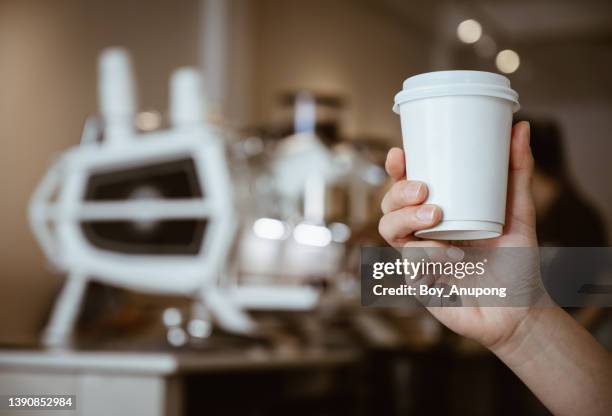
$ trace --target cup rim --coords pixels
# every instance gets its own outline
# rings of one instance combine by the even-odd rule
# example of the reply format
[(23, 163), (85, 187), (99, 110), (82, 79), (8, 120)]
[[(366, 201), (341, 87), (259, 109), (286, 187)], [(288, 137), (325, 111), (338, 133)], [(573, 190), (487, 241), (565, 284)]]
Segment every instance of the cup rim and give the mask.
[(511, 88), (509, 79), (497, 73), (481, 71), (469, 71), (459, 70), (457, 71), (438, 71), (419, 74), (408, 78), (404, 81), (402, 90), (394, 96), (393, 112), (399, 113), (399, 106), (405, 102), (427, 98), (458, 95), (465, 95), (489, 96), (503, 99), (511, 102), (513, 113), (519, 111), (518, 93)]

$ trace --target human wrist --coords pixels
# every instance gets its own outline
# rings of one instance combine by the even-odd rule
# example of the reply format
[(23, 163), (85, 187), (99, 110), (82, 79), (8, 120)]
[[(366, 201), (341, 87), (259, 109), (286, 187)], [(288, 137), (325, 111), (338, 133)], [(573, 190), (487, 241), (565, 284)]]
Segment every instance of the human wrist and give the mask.
[(507, 363), (523, 363), (535, 357), (547, 341), (546, 336), (548, 332), (545, 321), (550, 308), (532, 306), (524, 308), (524, 312), (516, 322), (514, 326), (507, 335), (488, 347), (498, 358)]

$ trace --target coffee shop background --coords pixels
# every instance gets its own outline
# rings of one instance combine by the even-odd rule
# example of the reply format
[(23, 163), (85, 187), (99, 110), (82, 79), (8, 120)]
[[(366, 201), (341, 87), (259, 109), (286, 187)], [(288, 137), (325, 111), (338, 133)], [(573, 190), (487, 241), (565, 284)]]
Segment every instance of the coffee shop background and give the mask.
[[(504, 0), (489, 1), (313, 0), (141, 1), (93, 0), (84, 1), (0, 0), (0, 117), (2, 214), (0, 218), (2, 281), (0, 293), (0, 342), (10, 346), (36, 342), (63, 277), (51, 272), (27, 225), (27, 204), (32, 191), (57, 153), (78, 144), (85, 117), (96, 112), (96, 62), (99, 51), (108, 46), (122, 45), (132, 53), (138, 82), (139, 111), (164, 116), (168, 106), (167, 80), (173, 68), (186, 65), (202, 67), (209, 104), (208, 119), (239, 136), (282, 131), (287, 109), (283, 98), (304, 90), (337, 107), (338, 140), (367, 142), (377, 148), (402, 145), (398, 117), (391, 110), (393, 97), (407, 76), (432, 70), (467, 69), (506, 72), (519, 96), (524, 111), (532, 117), (556, 120), (560, 125), (571, 176), (578, 189), (604, 219), (607, 236), (612, 239), (612, 195), (610, 158), (612, 147), (612, 3), (606, 1)], [(458, 38), (458, 24), (468, 21), (467, 40)], [(509, 67), (497, 55), (504, 50), (514, 51)]]

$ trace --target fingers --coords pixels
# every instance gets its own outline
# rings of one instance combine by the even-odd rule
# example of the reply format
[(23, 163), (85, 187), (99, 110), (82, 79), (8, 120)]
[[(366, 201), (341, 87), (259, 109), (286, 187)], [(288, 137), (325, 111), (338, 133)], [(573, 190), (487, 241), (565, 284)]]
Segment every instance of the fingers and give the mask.
[(384, 214), (379, 223), (379, 233), (391, 246), (417, 239), (411, 235), (416, 231), (434, 226), (441, 220), (442, 214), (440, 208), (434, 205), (424, 205), (416, 206), (424, 202), (428, 194), (426, 185), (422, 182), (405, 180), (405, 160), (403, 151), (398, 148), (392, 148), (388, 153), (385, 166), (387, 172), (396, 182), (386, 194), (381, 204), (381, 208)]
[(535, 212), (532, 195), (531, 182), (533, 173), (534, 161), (531, 151), (530, 144), (530, 128), (529, 123), (524, 121), (516, 124), (512, 131), (512, 135), (510, 151), (510, 167), (508, 187), (509, 200), (508, 201), (508, 208), (510, 212), (509, 220), (524, 225), (531, 227), (535, 227)]
[(386, 214), (390, 212), (407, 206), (421, 204), (427, 197), (427, 188), (424, 183), (417, 181), (400, 180), (393, 185), (383, 198), (381, 205), (382, 212)]
[(434, 205), (422, 205), (406, 207), (390, 212), (382, 217), (379, 223), (379, 232), (384, 239), (392, 246), (415, 238), (411, 235), (416, 231), (434, 226), (441, 220), (442, 214), (440, 208)]
[(405, 162), (404, 153), (401, 149), (397, 148), (393, 148), (388, 151), (385, 167), (386, 171), (393, 179), (397, 181), (405, 176)]
[(531, 176), (534, 162), (530, 147), (530, 127), (529, 123), (525, 121), (521, 121), (514, 126), (512, 130), (510, 160), (510, 167), (512, 172), (521, 173), (527, 173)]

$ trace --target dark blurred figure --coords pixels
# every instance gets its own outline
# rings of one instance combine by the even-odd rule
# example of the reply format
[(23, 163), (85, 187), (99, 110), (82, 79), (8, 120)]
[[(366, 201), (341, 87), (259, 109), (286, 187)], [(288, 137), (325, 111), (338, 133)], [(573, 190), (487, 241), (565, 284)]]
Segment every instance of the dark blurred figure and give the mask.
[(558, 124), (552, 120), (536, 120), (522, 117), (530, 122), (531, 130), (531, 146), (535, 162), (535, 168), (533, 180), (533, 192), (537, 217), (537, 234), (540, 245), (547, 246), (574, 247), (598, 247), (607, 246), (606, 230), (602, 218), (595, 208), (583, 197), (572, 182), (568, 171), (561, 133)]
[[(527, 117), (522, 117), (530, 122), (531, 130), (531, 145), (535, 166), (532, 188), (536, 209), (538, 242), (542, 246), (569, 247), (604, 247), (608, 245), (604, 222), (600, 214), (576, 188), (569, 173), (560, 126), (553, 120), (540, 120)], [(588, 307), (579, 309), (575, 308), (567, 309), (579, 322), (597, 336), (597, 323), (603, 319), (606, 312), (600, 308)], [(571, 268), (594, 275), (598, 273), (601, 262), (590, 259), (587, 265), (577, 259), (567, 259), (559, 258), (554, 261), (553, 267)], [(551, 296), (563, 306), (563, 291), (574, 290), (573, 285), (558, 281), (546, 286)]]
[[(536, 211), (538, 240), (540, 246), (561, 247), (603, 247), (608, 245), (604, 223), (600, 214), (578, 190), (573, 182), (568, 168), (561, 130), (557, 122), (550, 119), (535, 119), (521, 114), (518, 119), (530, 121), (531, 133), (531, 147), (535, 163), (532, 187)], [(543, 269), (543, 280), (549, 295), (563, 307), (565, 300), (573, 298), (576, 284), (559, 278), (559, 276), (573, 276), (572, 270), (594, 276), (599, 272), (600, 261), (572, 257), (562, 251)], [(498, 362), (497, 371), (497, 378), (500, 382), (499, 401), (505, 404), (498, 414), (507, 415), (521, 414), (532, 415), (549, 415), (548, 411), (515, 375), (502, 364)], [(586, 307), (582, 308), (565, 308), (580, 323), (606, 345), (605, 339), (610, 331), (610, 312), (609, 308)], [(511, 395), (515, 400), (509, 401), (503, 399), (504, 395)]]
[[(533, 193), (536, 209), (538, 242), (542, 246), (567, 247), (606, 247), (608, 243), (604, 221), (599, 213), (576, 188), (569, 174), (560, 126), (553, 120), (540, 120), (526, 117), (531, 126), (531, 149), (535, 162), (535, 168), (533, 178)], [(610, 310), (592, 307), (584, 308), (566, 308), (580, 323), (602, 341), (608, 335), (600, 333), (609, 317)], [(568, 270), (568, 268), (576, 269), (576, 273), (582, 272), (593, 276), (586, 276), (586, 280), (595, 279), (603, 266), (603, 262), (588, 257), (579, 262), (574, 260), (560, 258), (555, 260), (551, 275), (554, 275), (554, 267)], [(564, 291), (574, 290), (573, 285), (558, 281), (546, 286), (551, 296), (563, 306)]]

